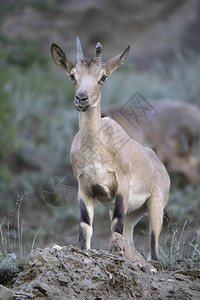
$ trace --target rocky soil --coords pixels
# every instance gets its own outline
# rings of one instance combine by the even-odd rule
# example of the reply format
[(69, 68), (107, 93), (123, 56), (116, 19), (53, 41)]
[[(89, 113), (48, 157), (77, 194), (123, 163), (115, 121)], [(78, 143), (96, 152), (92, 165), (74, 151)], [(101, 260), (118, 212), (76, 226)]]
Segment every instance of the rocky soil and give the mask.
[(100, 250), (96, 250), (82, 251), (78, 248), (71, 245), (61, 247), (57, 245), (49, 248), (34, 250), (27, 260), (23, 270), (18, 276), (13, 286), (9, 289), (1, 286), (0, 291), (0, 300), (44, 299), (55, 300), (80, 299), (161, 299), (165, 299), (196, 300), (200, 298), (200, 270), (185, 270), (173, 272), (165, 272), (158, 263), (156, 268), (145, 261), (137, 251), (131, 251), (124, 239), (119, 239), (118, 234), (114, 234), (114, 238), (112, 237), (110, 251)]

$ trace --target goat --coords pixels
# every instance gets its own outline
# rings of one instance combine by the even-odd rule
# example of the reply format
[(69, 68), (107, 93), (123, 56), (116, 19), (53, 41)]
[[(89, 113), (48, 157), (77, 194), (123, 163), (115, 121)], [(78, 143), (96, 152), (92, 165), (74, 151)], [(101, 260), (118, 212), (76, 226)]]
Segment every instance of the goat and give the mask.
[(133, 108), (138, 116), (141, 116), (139, 120), (139, 128), (135, 125), (134, 114), (128, 116), (129, 111), (131, 111), (129, 106), (122, 112), (121, 107), (112, 107), (103, 112), (103, 116), (108, 116), (112, 118), (116, 121), (126, 130), (130, 137), (145, 146), (152, 148), (156, 153), (158, 157), (164, 164), (169, 172), (176, 172), (181, 174), (185, 177), (187, 181), (194, 185), (199, 183), (199, 178), (198, 169), (200, 165), (200, 110), (194, 104), (184, 103), (183, 101), (172, 99), (161, 99), (157, 100), (150, 100), (149, 102), (153, 108), (145, 111), (146, 115), (145, 116), (140, 114), (139, 107)]
[(79, 38), (77, 36), (77, 62), (75, 67), (60, 48), (56, 44), (52, 44), (51, 49), (52, 57), (57, 66), (61, 67), (69, 76), (76, 89), (74, 101), (75, 106), (79, 113), (79, 131), (74, 138), (71, 148), (70, 158), (74, 174), (78, 181), (78, 195), (80, 210), (80, 215), (79, 238), (81, 249), (86, 250), (90, 249), (91, 239), (93, 232), (92, 226), (94, 213), (94, 201), (96, 200), (103, 204), (109, 211), (111, 219), (111, 232), (116, 232), (122, 234), (134, 247), (133, 240), (133, 233), (134, 227), (148, 208), (151, 245), (151, 259), (158, 261), (159, 257), (158, 248), (158, 242), (163, 220), (163, 210), (167, 202), (170, 184), (169, 176), (164, 166), (159, 160), (152, 150), (144, 147), (130, 138), (122, 127), (116, 122), (108, 117), (101, 119), (101, 110), (100, 106), (101, 98), (101, 88), (103, 84), (112, 73), (116, 69), (124, 62), (128, 54), (130, 46), (125, 49), (122, 53), (116, 56), (105, 63), (102, 63), (102, 45), (97, 42), (94, 58), (90, 61), (85, 61)]

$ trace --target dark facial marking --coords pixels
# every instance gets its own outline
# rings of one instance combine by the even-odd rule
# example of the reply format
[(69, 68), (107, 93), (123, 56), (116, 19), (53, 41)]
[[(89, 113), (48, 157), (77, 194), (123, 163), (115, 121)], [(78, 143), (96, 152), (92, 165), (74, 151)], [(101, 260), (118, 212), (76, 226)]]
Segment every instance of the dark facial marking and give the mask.
[(117, 223), (115, 225), (114, 232), (117, 232), (121, 234), (123, 233), (124, 221), (124, 209), (123, 196), (120, 194), (118, 194), (116, 198), (115, 206), (113, 216), (113, 221), (116, 217), (117, 221)]
[(80, 222), (83, 222), (89, 225), (91, 225), (90, 222), (90, 218), (85, 204), (81, 198), (79, 203), (80, 209)]
[(98, 185), (100, 184), (96, 184), (92, 186), (92, 192), (94, 197), (106, 197), (108, 194), (103, 187), (104, 186)]
[(155, 248), (155, 236), (153, 231), (151, 234), (151, 259), (155, 261), (159, 261), (159, 260), (156, 253)]

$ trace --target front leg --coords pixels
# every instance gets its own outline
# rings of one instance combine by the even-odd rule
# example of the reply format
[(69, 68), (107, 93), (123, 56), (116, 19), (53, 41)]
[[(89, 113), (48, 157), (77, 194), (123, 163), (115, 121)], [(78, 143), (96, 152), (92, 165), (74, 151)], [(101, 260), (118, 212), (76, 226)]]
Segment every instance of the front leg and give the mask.
[(113, 214), (112, 218), (111, 229), (112, 232), (117, 232), (121, 234), (123, 233), (124, 224), (125, 212), (124, 199), (121, 193), (119, 193), (116, 198), (116, 200)]
[(92, 198), (84, 197), (79, 196), (80, 217), (79, 235), (79, 239), (81, 250), (86, 250), (90, 249), (91, 241), (91, 239), (93, 232), (92, 226), (94, 213), (94, 201)]

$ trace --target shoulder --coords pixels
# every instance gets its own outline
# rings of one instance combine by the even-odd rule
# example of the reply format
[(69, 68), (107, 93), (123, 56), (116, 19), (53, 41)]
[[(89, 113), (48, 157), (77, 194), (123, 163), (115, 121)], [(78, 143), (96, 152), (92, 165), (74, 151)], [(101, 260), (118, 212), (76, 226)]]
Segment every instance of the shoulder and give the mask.
[(105, 133), (105, 131), (110, 132), (115, 132), (115, 133), (117, 132), (124, 133), (122, 134), (127, 135), (127, 133), (120, 124), (116, 122), (116, 121), (109, 117), (105, 117), (101, 119), (101, 127)]

